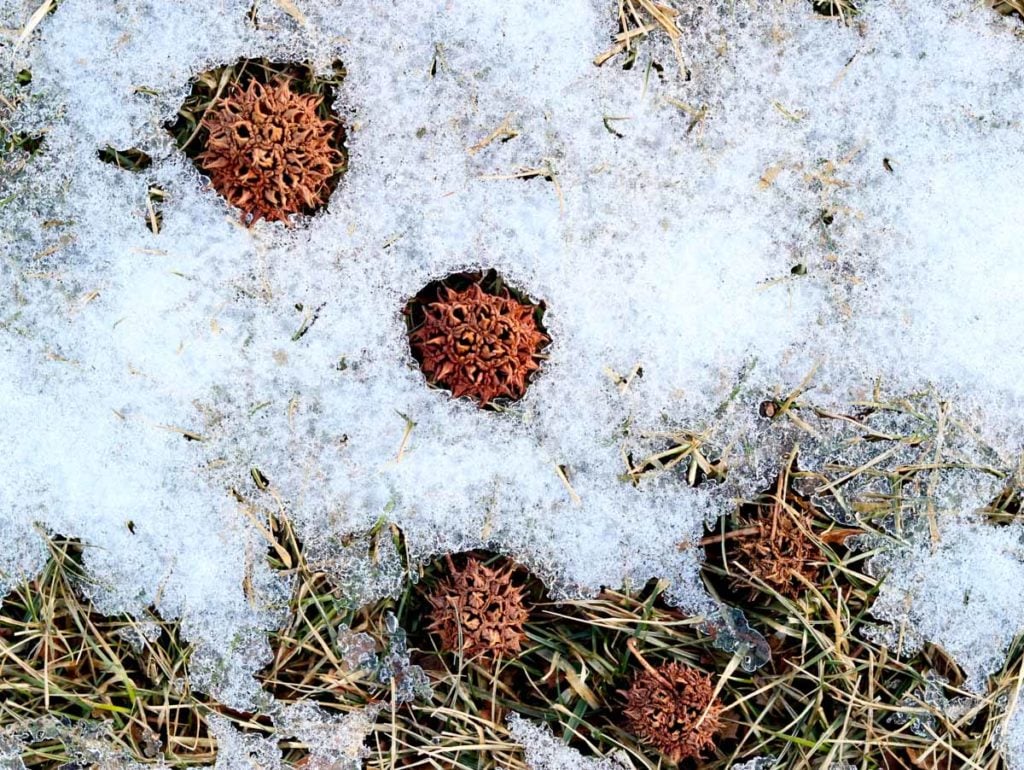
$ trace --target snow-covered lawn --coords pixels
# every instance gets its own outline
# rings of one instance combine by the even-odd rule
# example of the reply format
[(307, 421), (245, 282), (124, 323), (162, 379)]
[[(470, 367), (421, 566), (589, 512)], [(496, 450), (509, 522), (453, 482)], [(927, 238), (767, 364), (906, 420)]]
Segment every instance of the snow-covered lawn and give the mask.
[[(393, 591), (403, 576), (397, 551), (367, 562), (367, 533), (381, 518), (402, 528), (413, 560), (484, 545), (516, 556), (562, 597), (664, 577), (674, 602), (692, 614), (716, 611), (699, 578), (703, 527), (771, 482), (796, 440), (802, 468), (820, 472), (830, 484), (812, 491), (838, 515), (851, 516), (865, 495), (896, 492), (829, 474), (831, 466), (919, 467), (875, 562), (885, 582), (876, 613), (898, 645), (938, 643), (965, 668), (978, 694), (1024, 627), (1024, 526), (988, 524), (978, 510), (1022, 482), (1024, 278), (1024, 25), (973, 0), (868, 0), (849, 23), (821, 17), (803, 0), (677, 2), (679, 40), (655, 30), (626, 70), (624, 54), (594, 65), (618, 29), (613, 0), (336, 2), (332, 0), (63, 0), (51, 15), (39, 0), (0, 0), (0, 118), (11, 130), (44, 138), (40, 152), (0, 155), (0, 595), (43, 567), (47, 530), (83, 540), (92, 598), (105, 613), (156, 611), (179, 620), (194, 645), (192, 683), (234, 708), (253, 708), (265, 698), (252, 674), (269, 659), (266, 631), (280, 622), (291, 586), (265, 564), (267, 515), (287, 514), (315, 560), (359, 602)], [(293, 222), (243, 226), (165, 130), (200, 72), (248, 57), (307, 62), (324, 73), (339, 59), (348, 71), (333, 106), (348, 128), (349, 167), (325, 211)], [(547, 359), (524, 399), (500, 414), (428, 388), (410, 352), (402, 308), (424, 285), (454, 272), (491, 269), (546, 305)], [(650, 474), (631, 485), (626, 458), (652, 455), (683, 430), (700, 437), (727, 469), (724, 481), (691, 487), (677, 474)], [(105, 147), (141, 149), (153, 164), (137, 174), (100, 161)], [(909, 395), (923, 425), (860, 408)], [(158, 235), (145, 227), (147, 190), (155, 184), (166, 193)], [(1024, 768), (1020, 708), (1008, 728), (1011, 767)], [(758, 405), (795, 395), (806, 408), (769, 420)], [(831, 421), (811, 414), (810, 406), (857, 418)], [(522, 722), (515, 733), (543, 743), (546, 737)], [(571, 767), (556, 757), (537, 767)]]

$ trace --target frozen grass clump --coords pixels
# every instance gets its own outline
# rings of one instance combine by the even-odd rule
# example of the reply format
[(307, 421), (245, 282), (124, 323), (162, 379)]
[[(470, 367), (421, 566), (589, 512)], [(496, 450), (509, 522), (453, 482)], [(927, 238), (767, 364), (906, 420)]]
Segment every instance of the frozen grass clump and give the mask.
[[(947, 414), (995, 448), (982, 461), (1003, 474), (1019, 452), (1022, 318), (1018, 187), (1024, 175), (1024, 56), (1010, 26), (969, 0), (939, 0), (925, 13), (911, 0), (866, 2), (854, 26), (821, 20), (805, 2), (688, 8), (679, 19), (680, 36), (653, 34), (637, 48), (632, 68), (592, 64), (616, 30), (611, 6), (599, 1), (378, 5), (355, 13), (326, 0), (295, 4), (250, 3), (65, 0), (20, 44), (0, 48), (4, 78), (31, 69), (9, 125), (45, 137), (37, 153), (7, 153), (0, 210), (0, 392), (7, 443), (0, 481), (0, 529), (24, 544), (3, 556), (4, 584), (39, 565), (41, 546), (33, 527), (82, 540), (89, 595), (104, 612), (154, 610), (181, 623), (197, 648), (192, 679), (238, 709), (262, 702), (250, 674), (268, 657), (260, 637), (276, 624), (289, 584), (266, 566), (266, 522), (283, 512), (354, 603), (397, 590), (406, 560), (485, 546), (515, 555), (562, 597), (665, 577), (672, 600), (693, 613), (715, 609), (698, 578), (703, 526), (774, 478), (790, 433), (757, 413), (761, 401), (798, 392), (832, 408), (933, 385), (956, 406)], [(305, 63), (323, 73), (340, 59), (348, 72), (333, 106), (349, 128), (350, 167), (324, 210), (294, 226), (263, 222), (245, 230), (165, 131), (201, 71), (255, 57)], [(523, 399), (502, 413), (485, 413), (426, 388), (409, 351), (401, 307), (423, 286), (453, 273), (492, 269), (546, 304), (547, 360)], [(672, 472), (629, 480), (628, 450), (659, 452), (654, 435), (704, 435), (726, 468), (724, 478), (694, 487)], [(970, 654), (944, 625), (912, 622), (982, 677), (1004, 646), (1002, 627)], [(934, 492), (965, 512), (984, 502), (984, 485), (945, 471), (913, 492)], [(956, 535), (930, 555), (927, 536), (912, 532), (907, 565), (968, 558)], [(825, 431), (817, 462), (870, 460), (870, 440), (835, 442)], [(139, 175), (99, 160), (104, 147), (139, 148), (153, 163)], [(152, 234), (139, 216), (152, 184), (164, 190), (162, 229)], [(400, 527), (406, 540), (367, 566), (372, 534)], [(976, 617), (1007, 619), (1013, 611), (993, 594)], [(12, 29), (29, 23), (32, 3), (2, 8)], [(864, 480), (850, 498), (883, 495), (887, 481)], [(1004, 547), (998, 575), (1020, 570), (1020, 558)], [(895, 442), (891, 460), (914, 454), (914, 443)], [(1005, 538), (970, 527), (965, 542)], [(937, 577), (923, 583), (942, 596)]]

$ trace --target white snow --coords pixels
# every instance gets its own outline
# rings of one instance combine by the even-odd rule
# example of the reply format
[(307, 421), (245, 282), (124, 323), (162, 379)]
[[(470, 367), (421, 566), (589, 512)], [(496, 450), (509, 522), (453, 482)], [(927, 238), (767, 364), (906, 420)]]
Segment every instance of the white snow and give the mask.
[[(644, 41), (635, 67), (592, 64), (615, 30), (614, 4), (600, 0), (347, 4), (324, 0), (256, 4), (258, 25), (249, 22), (250, 0), (64, 0), (21, 45), (16, 42), (37, 3), (0, 0), (2, 96), (16, 107), (12, 126), (46, 137), (41, 155), (0, 157), (0, 421), (6, 437), (0, 477), (0, 592), (39, 569), (45, 556), (40, 530), (81, 538), (99, 608), (180, 618), (197, 649), (193, 683), (238, 709), (259, 705), (263, 696), (251, 675), (268, 658), (265, 630), (278, 623), (290, 586), (266, 567), (266, 545), (250, 518), (284, 511), (353, 598), (391, 592), (401, 576), (398, 555), (371, 570), (341, 538), (367, 531), (382, 515), (403, 528), (413, 558), (483, 544), (513, 553), (566, 595), (661, 575), (685, 609), (707, 611), (696, 550), (677, 547), (700, 536), (703, 524), (771, 479), (787, 435), (756, 415), (759, 400), (794, 389), (813, 368), (810, 399), (841, 408), (873, 391), (901, 394), (932, 386), (990, 452), (985, 462), (1009, 471), (1020, 453), (1024, 242), (1019, 236), (1019, 189), (1024, 176), (1024, 61), (1020, 25), (968, 0), (873, 0), (849, 27), (814, 15), (805, 1), (679, 4), (686, 78), (663, 35)], [(350, 168), (325, 212), (290, 228), (262, 223), (246, 231), (163, 130), (198, 72), (248, 56), (311, 61), (321, 71), (340, 58), (349, 72), (335, 106), (349, 125)], [(424, 284), (459, 269), (492, 268), (546, 304), (551, 356), (525, 399), (506, 414), (485, 413), (426, 388), (408, 350), (400, 309)], [(973, 589), (980, 619), (1010, 620), (997, 630), (914, 616), (916, 633), (946, 646), (980, 683), (1019, 626), (1006, 580), (1022, 570), (1013, 528), (994, 534), (960, 518), (984, 501), (985, 483), (956, 477), (944, 487), (944, 546), (933, 555), (922, 541), (888, 592), (923, 574), (915, 602), (926, 608), (966, 584), (930, 576), (928, 564), (979, 564), (995, 582)], [(726, 484), (691, 489), (676, 478), (623, 483), (623, 447), (644, 446), (643, 434), (683, 429), (706, 432), (730, 464)], [(107, 146), (144, 149), (154, 165), (138, 175), (100, 163), (96, 152)], [(150, 183), (167, 191), (160, 235), (147, 231), (142, 214)], [(518, 135), (469, 152), (507, 119)], [(309, 333), (291, 340), (309, 308), (322, 307)], [(1000, 556), (988, 565), (973, 548), (995, 546)], [(554, 180), (508, 176), (539, 167)], [(31, 68), (32, 84), (18, 87), (11, 75)], [(255, 487), (253, 467), (271, 481), (268, 491)], [(407, 420), (416, 423), (399, 458)], [(640, 366), (627, 388), (615, 382)]]
[(891, 566), (872, 607), (872, 615), (892, 623), (892, 628), (883, 636), (894, 650), (904, 654), (918, 649), (924, 640), (938, 644), (965, 670), (967, 688), (977, 691), (985, 691), (987, 675), (1001, 667), (1006, 650), (1015, 637), (1024, 632), (1024, 602), (1020, 601), (1019, 591), (1024, 582), (1024, 529), (1019, 524), (997, 527), (969, 520), (939, 519), (939, 541), (933, 544), (927, 531), (919, 532), (918, 541), (910, 552), (899, 550), (876, 559)]
[(622, 770), (631, 766), (628, 758), (619, 763), (614, 757), (600, 758), (585, 757), (578, 751), (556, 739), (547, 725), (537, 724), (514, 713), (508, 717), (509, 730), (513, 739), (523, 747), (527, 766), (531, 770)]
[(1024, 765), (1024, 710), (1021, 706), (1021, 694), (1019, 686), (1015, 698), (1014, 707), (1006, 717), (1005, 732), (1000, 736), (1002, 740), (1002, 748), (1007, 758), (1010, 770), (1020, 770)]

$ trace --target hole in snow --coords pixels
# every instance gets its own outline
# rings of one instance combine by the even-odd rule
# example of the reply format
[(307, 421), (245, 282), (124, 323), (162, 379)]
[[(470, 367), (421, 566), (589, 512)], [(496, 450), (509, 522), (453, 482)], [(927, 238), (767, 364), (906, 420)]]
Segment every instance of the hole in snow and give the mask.
[(175, 121), (165, 126), (179, 147), (211, 181), (211, 187), (237, 209), (244, 224), (251, 225), (261, 219), (287, 222), (295, 215), (310, 215), (325, 207), (347, 166), (346, 133), (342, 119), (332, 111), (336, 92), (346, 73), (342, 62), (336, 61), (329, 76), (319, 76), (306, 64), (261, 59), (247, 59), (197, 75)]
[(454, 398), (470, 398), (481, 407), (498, 411), (521, 398), (539, 369), (544, 358), (542, 351), (551, 341), (542, 322), (545, 304), (531, 300), (525, 293), (507, 285), (494, 269), (483, 273), (457, 273), (430, 283), (405, 305), (411, 352), (431, 386), (448, 390)]
[(0, 154), (5, 155), (19, 150), (27, 153), (33, 156), (41, 151), (45, 142), (45, 137), (41, 134), (31, 134), (23, 132), (17, 132), (9, 133), (0, 125)]
[(1008, 525), (1021, 520), (1024, 507), (1024, 488), (1010, 484), (1002, 489), (999, 494), (984, 510), (988, 520), (995, 524)]
[(145, 170), (151, 166), (152, 160), (148, 154), (136, 148), (131, 148), (119, 150), (109, 145), (97, 152), (98, 158), (103, 162), (113, 165), (121, 169), (133, 172)]
[(145, 216), (146, 225), (151, 232), (155, 234), (159, 234), (163, 221), (162, 206), (166, 198), (166, 192), (159, 185), (150, 185), (147, 192)]
[(858, 8), (854, 0), (812, 0), (812, 6), (815, 12), (823, 16), (833, 18), (848, 19), (858, 12)]
[(1024, 22), (1024, 0), (992, 0), (991, 7), (999, 13), (1003, 15), (1012, 15)]

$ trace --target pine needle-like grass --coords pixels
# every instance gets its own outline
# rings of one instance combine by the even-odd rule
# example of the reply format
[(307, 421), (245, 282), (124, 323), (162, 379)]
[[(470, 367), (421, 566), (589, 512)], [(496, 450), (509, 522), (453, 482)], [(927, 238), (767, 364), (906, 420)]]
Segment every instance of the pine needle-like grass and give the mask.
[[(605, 591), (592, 598), (555, 602), (538, 579), (520, 569), (531, 609), (522, 655), (494, 662), (445, 652), (428, 630), (427, 595), (447, 571), (445, 559), (406, 565), (414, 576), (396, 597), (355, 609), (328, 576), (306, 561), (299, 537), (280, 511), (267, 520), (268, 563), (295, 580), (289, 621), (270, 636), (274, 660), (259, 675), (264, 689), (282, 703), (313, 701), (331, 713), (349, 713), (372, 703), (383, 705), (367, 741), (369, 770), (420, 768), (475, 770), (527, 770), (523, 753), (509, 734), (506, 719), (513, 712), (549, 726), (558, 739), (589, 757), (617, 753), (637, 768), (664, 768), (663, 760), (627, 730), (623, 694), (642, 659), (654, 667), (673, 660), (709, 674), (723, 705), (722, 732), (700, 766), (720, 770), (755, 757), (773, 755), (781, 768), (820, 768), (843, 762), (871, 770), (998, 770), (1005, 765), (997, 752), (1007, 704), (1013, 702), (1024, 672), (1024, 640), (1018, 639), (985, 695), (967, 698), (963, 712), (952, 716), (925, 693), (934, 674), (948, 681), (937, 690), (948, 701), (964, 695), (962, 671), (938, 648), (928, 645), (910, 656), (868, 640), (862, 632), (880, 584), (864, 567), (873, 553), (844, 546), (851, 529), (896, 538), (883, 524), (901, 511), (908, 498), (923, 499), (934, 474), (966, 467), (961, 461), (935, 461), (941, 433), (957, 428), (941, 403), (924, 397), (888, 402), (869, 400), (846, 415), (827, 415), (802, 402), (797, 391), (774, 399), (773, 419), (797, 437), (777, 480), (725, 518), (699, 543), (679, 546), (705, 548), (704, 584), (724, 604), (739, 607), (772, 648), (771, 662), (751, 673), (741, 668), (740, 656), (721, 650), (702, 628), (703, 617), (688, 617), (664, 602), (665, 582)], [(17, 589), (0, 607), (0, 730), (49, 713), (70, 723), (104, 722), (114, 746), (145, 762), (160, 754), (174, 766), (212, 763), (216, 750), (205, 725), (210, 712), (224, 714), (242, 731), (270, 734), (267, 715), (233, 713), (188, 687), (189, 648), (174, 625), (152, 616), (160, 635), (138, 636), (139, 622), (127, 617), (103, 617), (88, 605), (78, 543), (52, 537), (52, 558), (41, 576)], [(749, 536), (751, 515), (797, 515), (812, 544), (816, 579), (795, 592), (781, 590), (731, 557), (735, 543)], [(407, 630), (411, 663), (423, 667), (433, 687), (433, 697), (398, 703), (395, 685), (347, 664), (341, 638), (346, 631), (369, 634), (381, 650), (388, 643), (388, 612)], [(800, 470), (799, 437), (812, 416), (862, 427), (877, 458), (896, 444), (919, 449), (920, 462), (890, 466), (869, 458), (857, 467), (836, 463), (816, 472)], [(828, 486), (828, 479), (884, 477), (891, 491), (846, 500), (858, 515), (858, 524), (836, 523), (796, 491)], [(987, 511), (994, 525), (1018, 518), (1021, 499), (1011, 477)], [(32, 744), (24, 760), (31, 767), (51, 767), (71, 758), (67, 746), (54, 741)], [(883, 440), (865, 415), (892, 412), (906, 429)], [(280, 744), (287, 762), (301, 763), (308, 750), (296, 741)], [(393, 538), (406, 554), (398, 529), (383, 527), (378, 537)], [(687, 463), (656, 471), (684, 474)], [(493, 564), (504, 558), (480, 551), (477, 555)], [(979, 465), (975, 472), (1002, 473)]]

